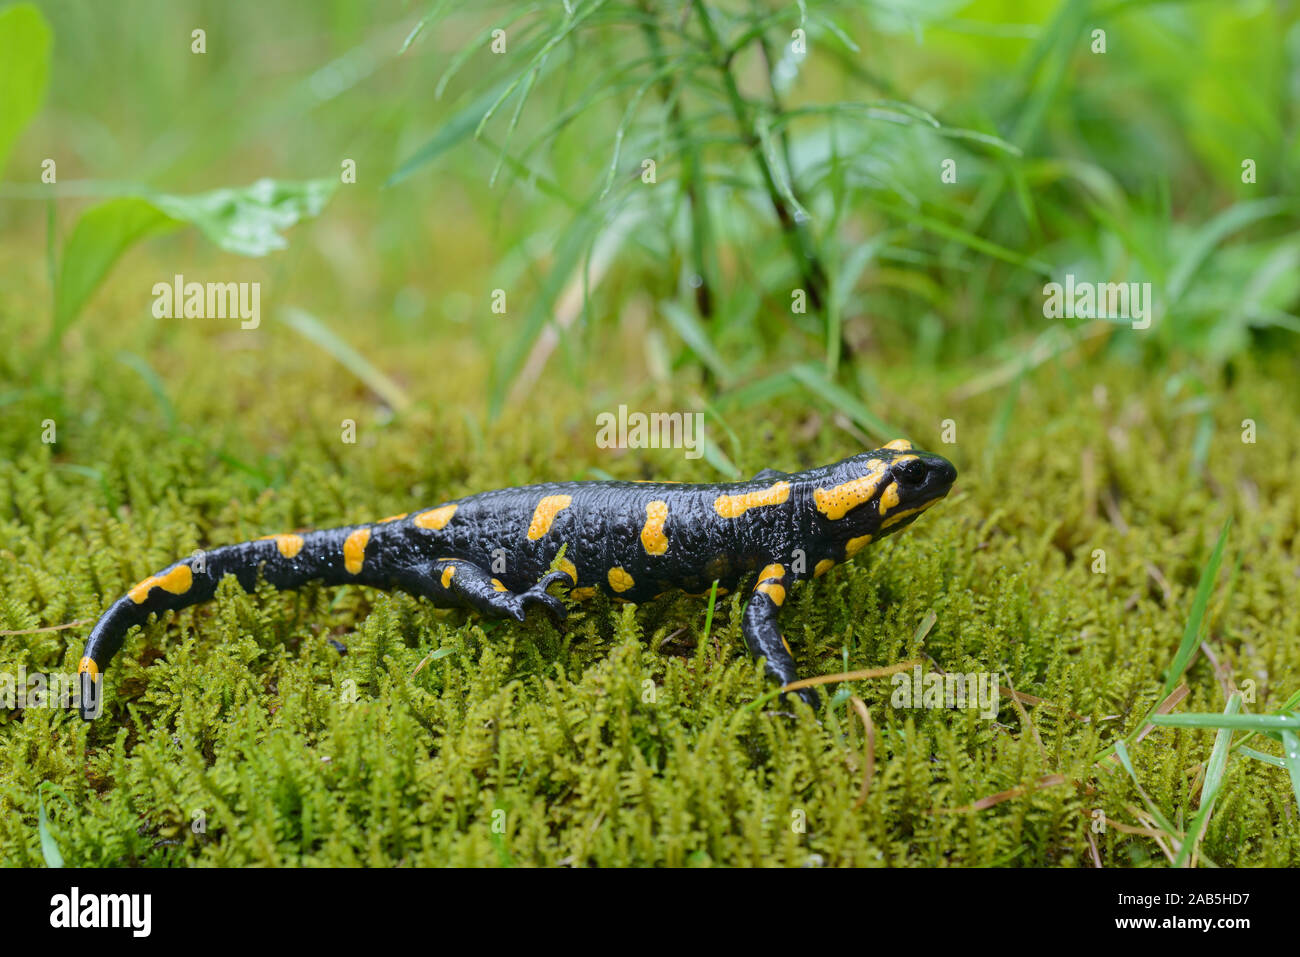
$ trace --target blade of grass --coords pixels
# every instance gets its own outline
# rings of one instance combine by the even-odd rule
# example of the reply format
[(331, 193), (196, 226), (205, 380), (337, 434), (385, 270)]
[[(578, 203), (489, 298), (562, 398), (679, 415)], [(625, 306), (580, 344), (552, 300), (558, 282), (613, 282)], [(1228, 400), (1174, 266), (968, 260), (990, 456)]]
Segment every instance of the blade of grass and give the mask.
[(495, 420), (513, 395), (515, 383), (523, 374), (528, 356), (547, 326), (555, 304), (569, 283), (570, 277), (579, 275), (582, 262), (588, 257), (604, 226), (602, 218), (595, 213), (595, 204), (591, 203), (572, 218), (553, 247), (554, 252), (540, 289), (532, 296), (529, 310), (513, 337), (501, 344), (488, 390), (489, 418)]
[[(1296, 690), (1280, 708), (1269, 713), (1276, 714), (1280, 714), (1296, 710), (1300, 705), (1300, 690)], [(1231, 746), (1235, 749), (1243, 745), (1258, 732), (1252, 731), (1244, 735)]]
[(1288, 201), (1278, 198), (1271, 198), (1238, 203), (1214, 217), (1200, 228), (1190, 246), (1170, 271), (1166, 285), (1166, 296), (1170, 306), (1176, 304), (1190, 283), (1198, 268), (1218, 245), (1231, 234), (1251, 224), (1286, 211), (1291, 206)]
[(1147, 794), (1138, 780), (1127, 749), (1123, 741), (1117, 741), (1114, 747), (1121, 764), (1132, 780), (1152, 819), (1172, 838), (1178, 843), (1182, 843), (1183, 837), (1174, 826), (1167, 820)]
[[(1244, 755), (1279, 768), (1288, 769), (1287, 763), (1281, 758), (1246, 747), (1241, 747), (1240, 751)], [(1297, 799), (1300, 800), (1300, 794)]]
[(789, 371), (792, 376), (811, 392), (845, 415), (877, 439), (887, 441), (891, 438), (903, 434), (901, 430), (885, 422), (870, 411), (862, 402), (842, 388), (829, 380), (823, 375), (822, 370), (811, 364), (793, 366)]
[(402, 388), (313, 315), (297, 307), (289, 307), (277, 315), (281, 320), (299, 334), (324, 350), (351, 372), (395, 411), (404, 411), (411, 403)]
[[(1168, 698), (1180, 682), (1200, 641), (1200, 632), (1212, 589), (1221, 564), (1223, 552), (1232, 521), (1230, 516), (1225, 522), (1209, 560), (1202, 570), (1191, 609), (1180, 645), (1167, 672), (1161, 696), (1162, 701)], [(1146, 727), (1154, 724), (1197, 727), (1218, 726), (1184, 722), (1188, 715), (1162, 716), (1156, 721), (1159, 705), (1147, 714), (1122, 740), (1126, 743), (1131, 743), (1143, 736)], [(1250, 721), (1264, 716), (1236, 716), (1229, 718), (1219, 715), (1208, 715), (1218, 721)], [(1099, 763), (1116, 750), (1118, 741), (1099, 753), (1094, 760)], [(1235, 727), (1258, 727), (1251, 724), (1240, 724)]]
[(1300, 730), (1300, 715), (1247, 714), (1230, 716), (1212, 713), (1185, 713), (1176, 715), (1153, 715), (1147, 719), (1149, 723), (1161, 726), (1200, 728), (1224, 728), (1234, 730), (1249, 730), (1268, 734)]
[(432, 652), (423, 659), (417, 666), (412, 673), (412, 678), (416, 675), (429, 664), (453, 653), (454, 649), (446, 647), (442, 647)]
[(1222, 560), (1223, 553), (1232, 521), (1230, 516), (1225, 522), (1208, 562), (1202, 571), (1181, 643), (1167, 673), (1162, 692), (1162, 697), (1170, 693), (1181, 680), (1199, 643), (1203, 621)]
[(471, 135), (491, 105), (496, 101), (504, 87), (504, 83), (482, 94), (443, 123), (429, 140), (402, 163), (388, 178), (384, 184), (386, 188), (398, 184), (422, 167), (427, 165)]
[(710, 589), (709, 598), (706, 615), (706, 620), (702, 640), (703, 642), (707, 642), (709, 638), (715, 609), (718, 589), (718, 580), (714, 580)]
[[(1189, 839), (1183, 842), (1176, 855), (1174, 867), (1188, 866), (1208, 825), (1221, 784), (1227, 761), (1232, 733), (1230, 728), (1220, 726), (1212, 750), (1202, 787), (1200, 807), (1188, 830)], [(1240, 710), (1242, 695), (1235, 691), (1229, 698), (1224, 713), (1224, 717), (1234, 715)]]
[(663, 316), (683, 340), (708, 368), (724, 383), (732, 381), (733, 375), (728, 365), (711, 341), (699, 320), (688, 310), (672, 300), (660, 301), (660, 311)]
[(166, 418), (168, 431), (174, 433), (177, 420), (175, 409), (167, 394), (163, 381), (145, 359), (138, 354), (123, 350), (117, 353), (116, 360), (136, 372), (143, 380)]
[(58, 790), (56, 785), (48, 781), (44, 781), (38, 788), (38, 831), (43, 860), (49, 868), (61, 868), (65, 866), (61, 852), (49, 828), (49, 823), (43, 799), (43, 792), (48, 788)]
[(1044, 261), (1028, 257), (941, 220), (918, 211), (872, 197), (871, 202), (885, 212), (926, 231), (951, 240), (972, 250), (1009, 263), (1045, 277), (1051, 277), (1052, 267)]
[(863, 777), (858, 798), (854, 804), (854, 808), (861, 807), (868, 798), (874, 774), (875, 762), (875, 729), (869, 712), (863, 700), (856, 696), (851, 696), (849, 700), (861, 719), (864, 731)]
[(1288, 770), (1298, 807), (1300, 807), (1300, 735), (1290, 730), (1282, 730), (1281, 735), (1283, 750), (1283, 760)]

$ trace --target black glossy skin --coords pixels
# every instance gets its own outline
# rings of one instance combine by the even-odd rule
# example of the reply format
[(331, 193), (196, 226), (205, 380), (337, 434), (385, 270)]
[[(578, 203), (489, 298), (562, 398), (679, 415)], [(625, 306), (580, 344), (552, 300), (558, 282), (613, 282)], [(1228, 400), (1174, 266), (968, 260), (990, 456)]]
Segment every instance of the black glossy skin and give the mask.
[[(564, 605), (546, 590), (551, 583), (566, 582), (575, 592), (596, 587), (621, 600), (641, 602), (675, 589), (702, 594), (716, 581), (729, 591), (761, 569), (765, 572), (746, 605), (742, 627), (750, 652), (765, 659), (768, 673), (784, 684), (797, 679), (794, 660), (775, 620), (790, 586), (848, 558), (849, 542), (870, 534), (873, 541), (909, 525), (923, 509), (947, 494), (957, 473), (947, 460), (899, 442), (800, 474), (764, 470), (747, 482), (691, 485), (664, 483), (600, 482), (551, 483), (485, 492), (384, 522), (303, 533), (301, 550), (287, 558), (272, 538), (231, 545), (174, 564), (153, 577), (190, 575), (190, 584), (178, 595), (159, 586), (137, 588), (113, 604), (93, 627), (80, 668), (95, 679), (120, 647), (128, 631), (153, 614), (209, 601), (223, 576), (233, 573), (246, 591), (253, 591), (258, 575), (283, 591), (317, 580), (327, 585), (358, 584), (405, 591), (443, 606), (468, 606), (490, 616), (523, 619), (527, 605), (541, 604), (559, 620), (567, 614)], [(832, 519), (818, 504), (818, 496), (870, 474), (879, 479), (873, 494)], [(718, 498), (781, 489), (777, 483), (789, 484), (784, 502), (755, 505), (732, 518), (719, 513)], [(661, 554), (652, 554), (643, 540), (649, 502), (667, 505), (661, 532), (668, 542)], [(540, 499), (568, 495), (571, 504), (556, 513), (546, 532), (528, 537)], [(370, 530), (361, 567), (354, 573), (345, 566), (345, 541), (364, 528)], [(420, 519), (453, 504), (456, 511), (440, 530), (419, 526)], [(575, 584), (566, 571), (550, 571), (562, 545), (578, 576)], [(632, 584), (620, 591), (611, 586), (610, 569), (617, 567), (630, 576)], [(799, 694), (815, 706), (817, 695), (807, 688)], [(663, 540), (649, 536), (654, 551)], [(353, 562), (363, 554), (354, 544)]]

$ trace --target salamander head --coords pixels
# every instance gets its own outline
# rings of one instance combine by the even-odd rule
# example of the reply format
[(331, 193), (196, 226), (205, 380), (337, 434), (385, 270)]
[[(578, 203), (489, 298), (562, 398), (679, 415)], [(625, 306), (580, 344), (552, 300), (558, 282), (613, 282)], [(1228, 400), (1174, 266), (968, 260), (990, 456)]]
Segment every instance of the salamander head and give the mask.
[(899, 439), (881, 448), (845, 459), (832, 468), (830, 481), (813, 489), (813, 504), (832, 536), (845, 543), (849, 557), (869, 542), (907, 526), (926, 509), (947, 495), (956, 478), (956, 468), (943, 457), (914, 449), (908, 441)]

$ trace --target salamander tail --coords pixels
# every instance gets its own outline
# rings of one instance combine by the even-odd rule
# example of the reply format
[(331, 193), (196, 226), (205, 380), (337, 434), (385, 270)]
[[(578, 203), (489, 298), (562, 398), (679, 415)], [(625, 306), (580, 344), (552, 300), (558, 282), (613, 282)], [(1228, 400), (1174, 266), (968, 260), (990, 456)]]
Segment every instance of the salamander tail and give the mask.
[(78, 666), (81, 690), (80, 715), (90, 721), (101, 711), (102, 674), (132, 628), (145, 623), (151, 615), (185, 608), (211, 600), (225, 574), (234, 574), (245, 591), (253, 592), (259, 576), (280, 590), (295, 589), (314, 579), (333, 585), (360, 580), (352, 570), (353, 560), (363, 554), (369, 538), (369, 526), (362, 526), (274, 536), (196, 553), (141, 581), (110, 606), (93, 627)]

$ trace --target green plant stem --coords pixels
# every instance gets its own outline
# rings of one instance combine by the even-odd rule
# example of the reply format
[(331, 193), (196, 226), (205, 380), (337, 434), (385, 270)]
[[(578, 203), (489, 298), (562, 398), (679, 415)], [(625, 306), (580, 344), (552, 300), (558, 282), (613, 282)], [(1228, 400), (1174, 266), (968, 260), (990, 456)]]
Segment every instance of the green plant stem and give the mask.
[(693, 0), (711, 51), (716, 59), (727, 97), (744, 143), (752, 152), (771, 203), (780, 223), (785, 240), (808, 292), (809, 301), (820, 312), (827, 300), (828, 282), (826, 271), (807, 229), (796, 218), (788, 202), (782, 196), (773, 170), (761, 146), (761, 139), (746, 103), (738, 88), (731, 66), (735, 51), (724, 48), (702, 0)]
[[(784, 115), (784, 107), (781, 101), (773, 74), (775, 63), (767, 38), (760, 34), (758, 38), (759, 49), (762, 54), (773, 113), (777, 116)], [(790, 193), (802, 204), (803, 200), (793, 175), (794, 167), (789, 136), (789, 124), (785, 124), (780, 127), (777, 136), (781, 146), (783, 160), (790, 175)], [(750, 6), (756, 8), (756, 3)]]
[[(682, 181), (691, 223), (692, 258), (700, 283), (695, 289), (696, 307), (702, 319), (710, 319), (713, 314), (713, 274), (709, 252), (712, 247), (713, 231), (706, 198), (701, 194), (699, 152), (692, 139), (687, 135), (683, 121), (680, 99), (673, 96), (673, 80), (666, 78), (659, 85), (660, 96), (669, 109), (669, 120), (683, 166)], [(662, 70), (667, 62), (658, 28), (651, 19), (653, 15), (649, 5), (643, 1), (641, 8), (647, 19), (643, 24), (643, 31), (657, 70)]]

